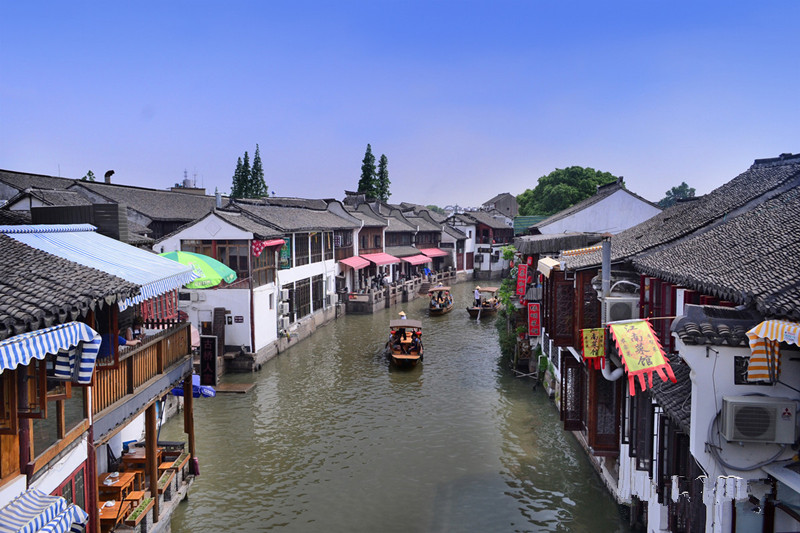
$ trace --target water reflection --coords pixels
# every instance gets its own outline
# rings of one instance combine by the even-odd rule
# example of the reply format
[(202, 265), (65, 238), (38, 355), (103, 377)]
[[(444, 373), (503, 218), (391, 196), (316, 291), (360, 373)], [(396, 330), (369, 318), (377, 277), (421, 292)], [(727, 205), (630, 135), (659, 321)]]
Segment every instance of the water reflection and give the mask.
[[(498, 366), (499, 350), (492, 320), (474, 321), (464, 310), (471, 300), (472, 283), (454, 287), (455, 309), (445, 316), (427, 317), (424, 298), (371, 316), (348, 316), (318, 330), (314, 336), (269, 362), (258, 374), (225, 377), (232, 381), (252, 381), (256, 385), (245, 395), (225, 395), (195, 402), (198, 446), (202, 474), (172, 522), (172, 531), (306, 531), (323, 529), (331, 531), (625, 531), (616, 509), (570, 435), (560, 429), (556, 411), (544, 394), (532, 392), (530, 381), (515, 378)], [(400, 309), (423, 322), (426, 360), (408, 371), (391, 368), (383, 352), (388, 323)], [(180, 419), (174, 419), (162, 430), (162, 438), (182, 438)]]

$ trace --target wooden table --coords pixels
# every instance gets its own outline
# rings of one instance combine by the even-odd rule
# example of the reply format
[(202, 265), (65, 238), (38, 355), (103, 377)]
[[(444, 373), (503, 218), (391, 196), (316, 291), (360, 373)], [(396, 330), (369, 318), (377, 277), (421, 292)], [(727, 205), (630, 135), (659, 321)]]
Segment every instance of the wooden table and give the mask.
[[(105, 473), (98, 476), (98, 492), (101, 497), (106, 496), (110, 499), (119, 500), (123, 500), (128, 493), (133, 489), (135, 478), (135, 474), (130, 472), (119, 473), (116, 478), (111, 477), (112, 473)], [(114, 480), (110, 484), (108, 480)]]
[[(123, 464), (127, 467), (136, 468), (145, 467), (147, 462), (146, 451), (145, 447), (135, 448), (131, 451), (129, 453), (123, 454), (121, 459)], [(158, 465), (162, 462), (163, 448), (159, 447), (156, 450), (156, 464)]]
[(116, 500), (112, 506), (104, 506), (106, 502), (100, 501), (99, 514), (101, 526), (101, 531), (104, 533), (109, 531), (124, 520), (131, 507), (131, 501)]

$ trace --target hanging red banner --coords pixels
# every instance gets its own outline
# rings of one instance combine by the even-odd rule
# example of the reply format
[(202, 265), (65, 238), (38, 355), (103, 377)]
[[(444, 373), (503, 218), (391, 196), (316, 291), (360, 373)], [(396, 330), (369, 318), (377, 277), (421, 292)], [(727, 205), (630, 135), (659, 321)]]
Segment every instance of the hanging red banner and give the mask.
[(528, 256), (526, 261), (527, 265), (531, 266), (533, 263), (533, 256)]
[(582, 353), (584, 360), (590, 368), (593, 367), (597, 370), (604, 368), (605, 358), (605, 328), (594, 328), (592, 329), (585, 329), (581, 330), (582, 342)]
[(541, 333), (540, 329), (541, 325), (540, 316), (540, 303), (528, 302), (528, 336), (539, 336)]
[(527, 270), (527, 264), (519, 264), (518, 267), (516, 293), (519, 296), (523, 296), (526, 290)]

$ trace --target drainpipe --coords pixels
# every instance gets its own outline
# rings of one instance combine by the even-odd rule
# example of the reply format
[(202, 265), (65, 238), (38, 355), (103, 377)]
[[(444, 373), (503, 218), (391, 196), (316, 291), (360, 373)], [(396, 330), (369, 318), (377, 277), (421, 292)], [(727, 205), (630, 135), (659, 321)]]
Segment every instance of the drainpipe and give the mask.
[[(601, 275), (602, 279), (601, 290), (601, 300), (604, 304), (607, 298), (610, 294), (610, 285), (611, 277), (610, 273), (611, 251), (611, 241), (607, 238), (602, 241), (602, 247), (601, 252), (602, 258)], [(605, 379), (612, 382), (618, 380), (624, 373), (624, 369), (620, 367), (611, 370), (612, 363), (610, 357), (606, 356), (606, 360), (601, 369), (602, 374)], [(601, 305), (601, 323), (605, 325), (607, 321), (605, 305)]]

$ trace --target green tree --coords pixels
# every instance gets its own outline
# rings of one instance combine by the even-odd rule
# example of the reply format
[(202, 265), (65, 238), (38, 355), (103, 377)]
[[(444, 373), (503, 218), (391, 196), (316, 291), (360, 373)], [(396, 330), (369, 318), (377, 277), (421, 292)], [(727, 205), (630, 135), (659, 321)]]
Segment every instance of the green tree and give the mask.
[(257, 143), (253, 161), (248, 190), (249, 198), (259, 198), (268, 196), (268, 188), (265, 182), (263, 168), (260, 153), (259, 145)]
[(557, 169), (545, 176), (539, 178), (537, 186), (533, 189), (528, 189), (517, 197), (519, 208), (519, 214), (524, 216), (539, 215), (551, 215), (569, 207), (595, 194), (597, 186), (607, 184), (615, 181), (617, 177), (607, 172), (603, 172), (587, 167), (572, 166), (564, 169)]
[(364, 158), (362, 161), (361, 172), (361, 176), (358, 185), (357, 192), (364, 193), (367, 198), (378, 198), (377, 190), (375, 160), (370, 144), (368, 144), (366, 150)]
[(438, 214), (442, 215), (446, 215), (447, 213), (444, 209), (436, 205), (427, 205), (426, 208)]
[(388, 202), (389, 196), (391, 196), (389, 189), (390, 184), (388, 168), (388, 159), (383, 153), (379, 160), (376, 178), (377, 198), (383, 202)]
[(94, 182), (95, 180), (95, 176), (91, 170), (88, 170), (86, 175), (80, 179), (82, 180), (80, 181), (89, 181)]
[(678, 200), (695, 197), (695, 189), (688, 186), (686, 182), (682, 182), (679, 186), (673, 187), (668, 191), (665, 192), (666, 196), (658, 202), (659, 207), (666, 208), (676, 204)]
[(246, 184), (246, 179), (243, 175), (243, 165), (242, 158), (239, 156), (232, 180), (232, 185), (230, 194), (231, 198), (241, 198), (245, 197), (245, 192), (244, 188)]

